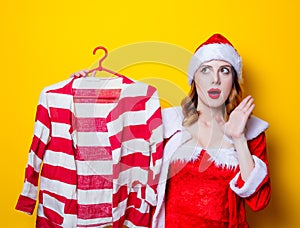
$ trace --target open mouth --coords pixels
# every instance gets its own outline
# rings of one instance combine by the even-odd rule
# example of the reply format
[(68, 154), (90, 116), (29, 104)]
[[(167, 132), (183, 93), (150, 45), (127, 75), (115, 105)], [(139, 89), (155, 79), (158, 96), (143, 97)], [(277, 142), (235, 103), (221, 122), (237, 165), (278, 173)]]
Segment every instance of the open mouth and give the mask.
[(215, 99), (219, 98), (221, 93), (221, 90), (216, 88), (212, 88), (208, 90), (208, 94), (210, 98)]

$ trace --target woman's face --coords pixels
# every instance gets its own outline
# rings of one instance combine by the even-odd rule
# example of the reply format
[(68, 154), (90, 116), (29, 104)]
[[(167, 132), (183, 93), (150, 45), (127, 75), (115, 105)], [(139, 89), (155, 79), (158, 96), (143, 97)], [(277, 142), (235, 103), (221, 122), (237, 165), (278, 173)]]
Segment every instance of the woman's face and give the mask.
[(209, 107), (216, 108), (223, 106), (229, 95), (231, 91), (233, 83), (233, 78), (232, 73), (231, 66), (228, 62), (219, 60), (214, 60), (207, 62), (203, 63), (196, 72), (194, 80), (195, 82), (196, 88), (198, 95), (198, 105), (202, 104)]

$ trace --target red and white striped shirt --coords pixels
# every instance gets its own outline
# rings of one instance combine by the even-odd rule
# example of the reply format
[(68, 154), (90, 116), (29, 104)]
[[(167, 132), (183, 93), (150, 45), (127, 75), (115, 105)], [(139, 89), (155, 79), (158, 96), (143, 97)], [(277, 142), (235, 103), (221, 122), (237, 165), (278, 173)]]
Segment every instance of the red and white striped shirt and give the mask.
[(76, 77), (46, 88), (42, 91), (37, 110), (34, 134), (25, 175), (25, 183), (17, 204), (16, 209), (32, 214), (36, 203), (38, 189), (39, 173), (40, 175), (40, 185), (37, 227), (104, 227), (110, 225), (114, 227), (121, 227), (125, 225), (129, 227), (150, 227), (150, 208), (156, 205), (157, 199), (157, 187), (162, 161), (162, 132), (161, 111), (156, 89), (146, 84), (132, 81), (124, 76), (111, 79), (85, 77)]

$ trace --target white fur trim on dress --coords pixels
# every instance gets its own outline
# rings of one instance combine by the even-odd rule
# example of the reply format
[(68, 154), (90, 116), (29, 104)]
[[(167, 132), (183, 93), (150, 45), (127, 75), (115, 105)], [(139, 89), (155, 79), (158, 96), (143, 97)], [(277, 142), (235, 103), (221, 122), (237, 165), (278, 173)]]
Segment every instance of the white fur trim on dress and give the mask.
[(223, 60), (231, 64), (237, 72), (238, 76), (238, 78), (241, 78), (242, 66), (242, 62), (241, 58), (237, 52), (231, 45), (227, 44), (224, 44), (215, 43), (206, 45), (200, 47), (192, 57), (190, 61), (189, 67), (188, 70), (188, 80), (189, 84), (191, 84), (194, 77), (194, 75), (198, 68), (205, 62), (207, 62), (213, 60)]
[[(209, 156), (210, 156), (209, 161), (210, 163), (214, 163), (216, 167), (220, 167), (226, 169), (233, 169), (237, 168), (239, 163), (238, 162), (237, 154), (234, 148), (211, 148), (205, 149), (200, 146), (196, 145), (193, 141), (188, 141), (188, 142), (184, 144), (177, 149), (172, 157), (172, 161), (179, 161), (183, 163), (188, 162), (195, 162), (203, 151), (206, 151)], [(185, 131), (186, 135), (187, 134), (189, 133)]]
[(253, 158), (255, 163), (255, 167), (254, 168), (247, 179), (242, 187), (243, 188), (238, 188), (236, 185), (238, 179), (240, 175), (239, 171), (236, 176), (230, 181), (230, 188), (238, 195), (243, 198), (249, 197), (250, 196), (254, 193), (255, 193), (258, 187), (262, 182), (267, 175), (267, 167), (265, 163), (260, 159), (254, 155), (252, 155)]
[(218, 167), (220, 167), (228, 169), (233, 169), (237, 168), (239, 164), (238, 160), (237, 153), (234, 148), (227, 148), (229, 149), (224, 148), (222, 149), (208, 149), (206, 150), (207, 152), (210, 156), (210, 161), (214, 162), (214, 164)]
[(257, 117), (253, 116), (251, 116), (248, 121), (246, 127), (246, 136), (247, 140), (251, 140), (258, 136), (261, 133), (268, 129), (269, 125), (267, 122)]

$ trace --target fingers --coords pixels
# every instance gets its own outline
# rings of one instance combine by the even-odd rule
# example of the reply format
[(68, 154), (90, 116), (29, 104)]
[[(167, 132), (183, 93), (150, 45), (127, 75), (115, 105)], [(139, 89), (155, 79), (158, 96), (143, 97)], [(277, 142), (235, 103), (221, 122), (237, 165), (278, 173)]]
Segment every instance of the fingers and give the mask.
[(75, 77), (83, 76), (84, 77), (88, 75), (89, 71), (88, 69), (83, 69), (85, 70), (81, 70), (77, 72), (71, 74), (70, 77), (72, 77), (77, 76)]
[(80, 72), (75, 73), (76, 76), (86, 76), (89, 71), (86, 69), (82, 70), (78, 71)]
[(243, 109), (242, 107), (243, 111), (247, 111), (251, 106), (253, 104), (254, 98), (250, 96), (249, 95), (246, 99), (246, 104), (245, 102)]
[(237, 110), (241, 110), (244, 111), (250, 108), (250, 106), (253, 104), (254, 98), (250, 95), (248, 96), (242, 100), (238, 106), (236, 108)]
[(254, 98), (253, 100), (252, 96), (248, 95), (250, 96), (248, 96), (242, 100), (238, 106), (237, 105), (236, 110), (241, 110), (246, 106), (248, 102), (252, 100), (253, 102)]
[(254, 99), (252, 96), (248, 96), (240, 103), (239, 108), (239, 110), (243, 112), (245, 115), (250, 116), (250, 115), (254, 109), (255, 108)]
[(253, 104), (248, 108), (250, 109), (247, 109), (244, 113), (248, 116), (250, 116), (255, 107), (255, 104)]

